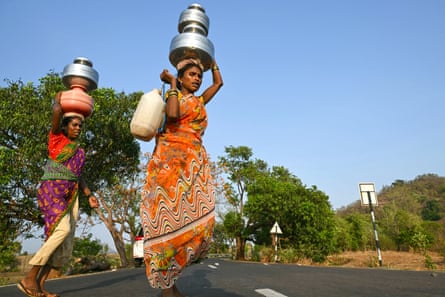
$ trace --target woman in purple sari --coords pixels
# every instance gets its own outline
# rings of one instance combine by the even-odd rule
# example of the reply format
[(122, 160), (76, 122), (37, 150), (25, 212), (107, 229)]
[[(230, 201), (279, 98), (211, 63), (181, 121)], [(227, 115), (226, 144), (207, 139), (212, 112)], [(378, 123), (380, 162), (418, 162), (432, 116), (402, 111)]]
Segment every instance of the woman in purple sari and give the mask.
[(57, 297), (57, 294), (46, 292), (44, 285), (52, 268), (59, 270), (69, 259), (72, 253), (75, 228), (78, 215), (78, 190), (82, 191), (88, 198), (91, 207), (97, 208), (99, 203), (80, 175), (85, 161), (85, 153), (76, 140), (80, 135), (84, 119), (81, 114), (63, 114), (60, 102), (61, 93), (57, 93), (53, 107), (52, 127), (49, 136), (49, 142), (48, 146), (49, 156), (38, 192), (38, 205), (44, 217), (45, 224), (44, 228), (46, 237), (45, 242), (30, 261), (32, 268), (17, 286), (24, 294), (33, 297)]

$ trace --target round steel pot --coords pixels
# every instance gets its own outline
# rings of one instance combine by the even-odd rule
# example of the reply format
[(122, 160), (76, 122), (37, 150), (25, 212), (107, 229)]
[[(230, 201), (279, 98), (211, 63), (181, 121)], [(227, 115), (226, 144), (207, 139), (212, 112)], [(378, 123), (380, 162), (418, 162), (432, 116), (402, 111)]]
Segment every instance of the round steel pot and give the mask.
[(191, 33), (200, 34), (204, 36), (206, 36), (206, 32), (205, 32), (203, 27), (198, 24), (194, 23), (192, 23), (187, 25), (186, 25), (183, 30), (183, 33)]
[(71, 88), (71, 83), (72, 77), (82, 77), (86, 79), (88, 83), (86, 87), (87, 91), (91, 91), (97, 88), (98, 81), (99, 77), (98, 72), (92, 68), (92, 62), (86, 58), (82, 57), (79, 57), (74, 60), (73, 64), (70, 64), (64, 67), (62, 81), (66, 87)]
[(179, 34), (172, 39), (170, 46), (170, 50), (169, 59), (171, 63), (174, 67), (182, 60), (188, 58), (199, 58), (206, 72), (209, 69), (214, 58), (214, 47), (211, 41), (206, 37), (200, 34), (186, 32)]
[(204, 8), (198, 4), (192, 4), (187, 9), (182, 12), (179, 18), (178, 27), (178, 32), (180, 33), (184, 32), (185, 27), (190, 24), (195, 24), (201, 27), (203, 32), (203, 35), (207, 36), (209, 29), (209, 19), (205, 12)]

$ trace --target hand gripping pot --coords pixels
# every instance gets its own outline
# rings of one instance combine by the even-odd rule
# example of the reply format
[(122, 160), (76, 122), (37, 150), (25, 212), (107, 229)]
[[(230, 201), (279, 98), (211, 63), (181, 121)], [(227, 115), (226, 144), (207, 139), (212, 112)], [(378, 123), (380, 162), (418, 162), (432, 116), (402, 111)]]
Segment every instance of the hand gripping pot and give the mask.
[(130, 131), (134, 137), (140, 140), (146, 141), (150, 141), (158, 132), (163, 122), (165, 114), (165, 103), (161, 97), (161, 93), (159, 89), (154, 89), (149, 92), (144, 94), (141, 98), (138, 104), (130, 124)]

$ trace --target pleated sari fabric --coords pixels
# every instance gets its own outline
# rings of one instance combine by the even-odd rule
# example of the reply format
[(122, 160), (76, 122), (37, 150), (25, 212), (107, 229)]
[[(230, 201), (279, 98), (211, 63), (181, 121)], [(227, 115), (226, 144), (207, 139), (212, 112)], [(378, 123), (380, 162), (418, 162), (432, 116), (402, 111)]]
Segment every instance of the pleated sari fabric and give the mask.
[(156, 137), (156, 145), (151, 159), (147, 167), (146, 183), (142, 192), (141, 215), (144, 233), (144, 254), (147, 278), (152, 287), (165, 289), (172, 287), (183, 269), (206, 254), (213, 233), (215, 200), (214, 195), (214, 187), (211, 176), (208, 158), (201, 138), (207, 126), (207, 116), (202, 97), (190, 96), (183, 96), (179, 93), (180, 111), (180, 118), (178, 122), (166, 125), (165, 131)]
[(81, 174), (85, 161), (85, 152), (76, 141), (70, 141), (66, 136), (61, 133), (57, 134), (50, 132), (48, 149), (50, 154), (49, 159), (44, 168), (45, 173), (38, 190), (38, 205), (44, 217), (45, 222), (44, 229), (47, 240), (49, 238), (59, 222), (72, 208), (78, 196), (78, 179)]

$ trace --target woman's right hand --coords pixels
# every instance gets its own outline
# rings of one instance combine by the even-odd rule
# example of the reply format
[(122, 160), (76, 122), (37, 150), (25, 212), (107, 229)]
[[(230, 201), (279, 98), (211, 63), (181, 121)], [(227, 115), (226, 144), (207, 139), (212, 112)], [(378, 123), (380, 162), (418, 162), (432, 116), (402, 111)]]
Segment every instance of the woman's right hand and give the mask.
[(171, 86), (176, 79), (174, 75), (170, 73), (167, 69), (165, 69), (161, 72), (160, 77), (160, 79), (164, 82), (170, 84)]

